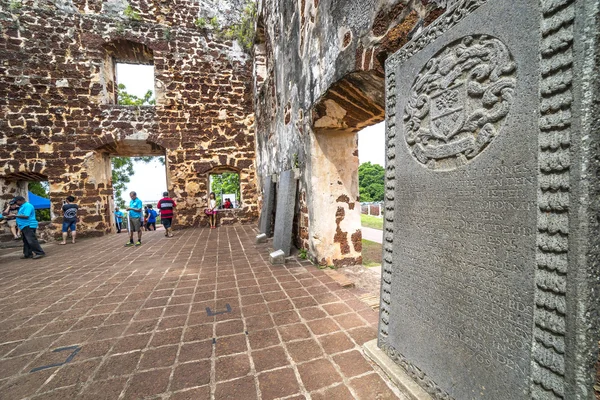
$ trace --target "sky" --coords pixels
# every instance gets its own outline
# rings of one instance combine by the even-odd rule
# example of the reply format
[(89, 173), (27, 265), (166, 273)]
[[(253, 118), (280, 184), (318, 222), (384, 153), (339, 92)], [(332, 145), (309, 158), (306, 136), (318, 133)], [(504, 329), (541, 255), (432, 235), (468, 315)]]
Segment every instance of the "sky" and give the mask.
[[(164, 166), (156, 160), (151, 163), (134, 162), (135, 174), (130, 178), (131, 180), (123, 197), (127, 204), (129, 200), (129, 191), (136, 191), (140, 199), (145, 202), (162, 198), (162, 194), (166, 189), (166, 171)], [(385, 150), (385, 123), (381, 122), (366, 128), (359, 132), (358, 146), (359, 150), (359, 164), (370, 162), (384, 166)], [(125, 83), (128, 93), (142, 98), (148, 90), (154, 90), (154, 67), (143, 65), (117, 64), (117, 83)]]

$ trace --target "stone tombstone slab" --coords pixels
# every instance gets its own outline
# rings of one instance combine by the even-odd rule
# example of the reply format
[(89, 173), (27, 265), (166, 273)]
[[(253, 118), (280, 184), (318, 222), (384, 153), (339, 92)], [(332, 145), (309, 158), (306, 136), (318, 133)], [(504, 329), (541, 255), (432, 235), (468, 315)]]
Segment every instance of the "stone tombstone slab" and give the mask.
[(286, 256), (289, 256), (291, 248), (293, 223), (297, 186), (293, 170), (289, 170), (282, 173), (279, 178), (279, 187), (277, 193), (277, 200), (275, 222), (273, 244), (274, 250), (282, 250)]
[(378, 346), (436, 399), (591, 399), (598, 342), (598, 295), (599, 258), (598, 207), (598, 53), (598, 1), (558, 0), (525, 1), (499, 0), (455, 1), (449, 10), (386, 62), (386, 203), (381, 305)]
[(272, 229), (271, 231), (272, 224), (273, 210), (275, 202), (275, 182), (273, 182), (271, 175), (267, 175), (264, 179), (264, 187), (263, 202), (260, 216), (259, 225), (259, 230), (261, 233), (265, 233), (268, 237), (272, 237)]

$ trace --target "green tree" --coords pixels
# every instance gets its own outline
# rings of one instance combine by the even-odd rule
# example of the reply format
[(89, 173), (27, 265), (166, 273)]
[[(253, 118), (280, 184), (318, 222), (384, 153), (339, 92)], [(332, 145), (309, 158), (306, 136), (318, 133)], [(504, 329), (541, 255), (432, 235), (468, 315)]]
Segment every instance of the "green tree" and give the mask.
[(153, 99), (153, 91), (149, 89), (143, 97), (139, 97), (128, 93), (125, 85), (121, 83), (118, 85), (117, 96), (117, 100), (119, 105), (137, 106), (148, 105), (155, 105), (156, 103), (155, 99)]
[(359, 190), (360, 200), (363, 202), (378, 202), (384, 200), (385, 170), (381, 165), (368, 162), (360, 165), (358, 170), (359, 178)]
[(240, 200), (240, 185), (239, 174), (235, 173), (223, 173), (219, 174), (211, 175), (211, 193), (214, 191), (218, 206), (223, 204), (222, 194), (235, 194), (238, 204)]

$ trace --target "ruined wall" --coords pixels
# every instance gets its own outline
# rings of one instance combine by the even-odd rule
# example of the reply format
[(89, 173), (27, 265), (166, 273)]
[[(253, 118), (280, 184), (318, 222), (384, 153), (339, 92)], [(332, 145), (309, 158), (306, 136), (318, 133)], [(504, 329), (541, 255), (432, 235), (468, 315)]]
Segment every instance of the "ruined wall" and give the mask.
[(411, 37), (438, 17), (454, 1), (402, 0), (261, 0), (258, 5), (257, 40), (255, 47), (254, 92), (257, 140), (257, 169), (261, 177), (298, 166), (301, 170), (299, 212), (296, 218), (295, 243), (308, 250), (311, 257), (323, 265), (345, 266), (362, 262), (361, 252), (360, 212), (358, 190), (358, 164), (357, 131), (384, 119), (384, 63), (387, 56), (403, 46)]
[[(110, 175), (110, 156), (155, 155), (166, 154), (168, 188), (179, 203), (176, 226), (187, 226), (205, 223), (202, 211), (206, 204), (209, 172), (223, 166), (240, 173), (243, 209), (227, 213), (227, 223), (252, 222), (257, 218), (257, 192), (255, 183), (251, 61), (236, 42), (224, 38), (212, 27), (200, 28), (196, 23), (198, 18), (210, 19), (215, 15), (222, 28), (240, 19), (243, 1), (189, 0), (106, 0), (0, 0), (0, 10), (0, 204), (10, 198), (17, 180), (49, 180), (53, 213), (58, 216), (63, 199), (68, 193), (77, 196), (81, 209), (79, 232), (89, 235), (100, 235), (109, 232), (113, 202)], [(144, 63), (154, 62), (157, 106), (132, 107), (115, 105), (113, 58), (138, 58)], [(134, 14), (124, 12), (129, 5)], [(53, 222), (62, 222), (59, 216)]]

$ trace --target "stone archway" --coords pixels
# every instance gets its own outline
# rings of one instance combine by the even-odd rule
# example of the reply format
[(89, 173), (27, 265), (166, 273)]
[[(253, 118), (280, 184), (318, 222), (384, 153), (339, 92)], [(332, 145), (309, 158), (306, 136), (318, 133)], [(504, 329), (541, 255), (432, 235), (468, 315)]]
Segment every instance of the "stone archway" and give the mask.
[(384, 76), (376, 71), (362, 71), (349, 74), (334, 84), (313, 107), (313, 133), (311, 137), (309, 174), (311, 175), (310, 184), (309, 209), (313, 211), (309, 216), (309, 235), (312, 239), (312, 247), (318, 262), (323, 265), (347, 266), (362, 263), (362, 241), (358, 179), (358, 130), (382, 121), (384, 117)]

